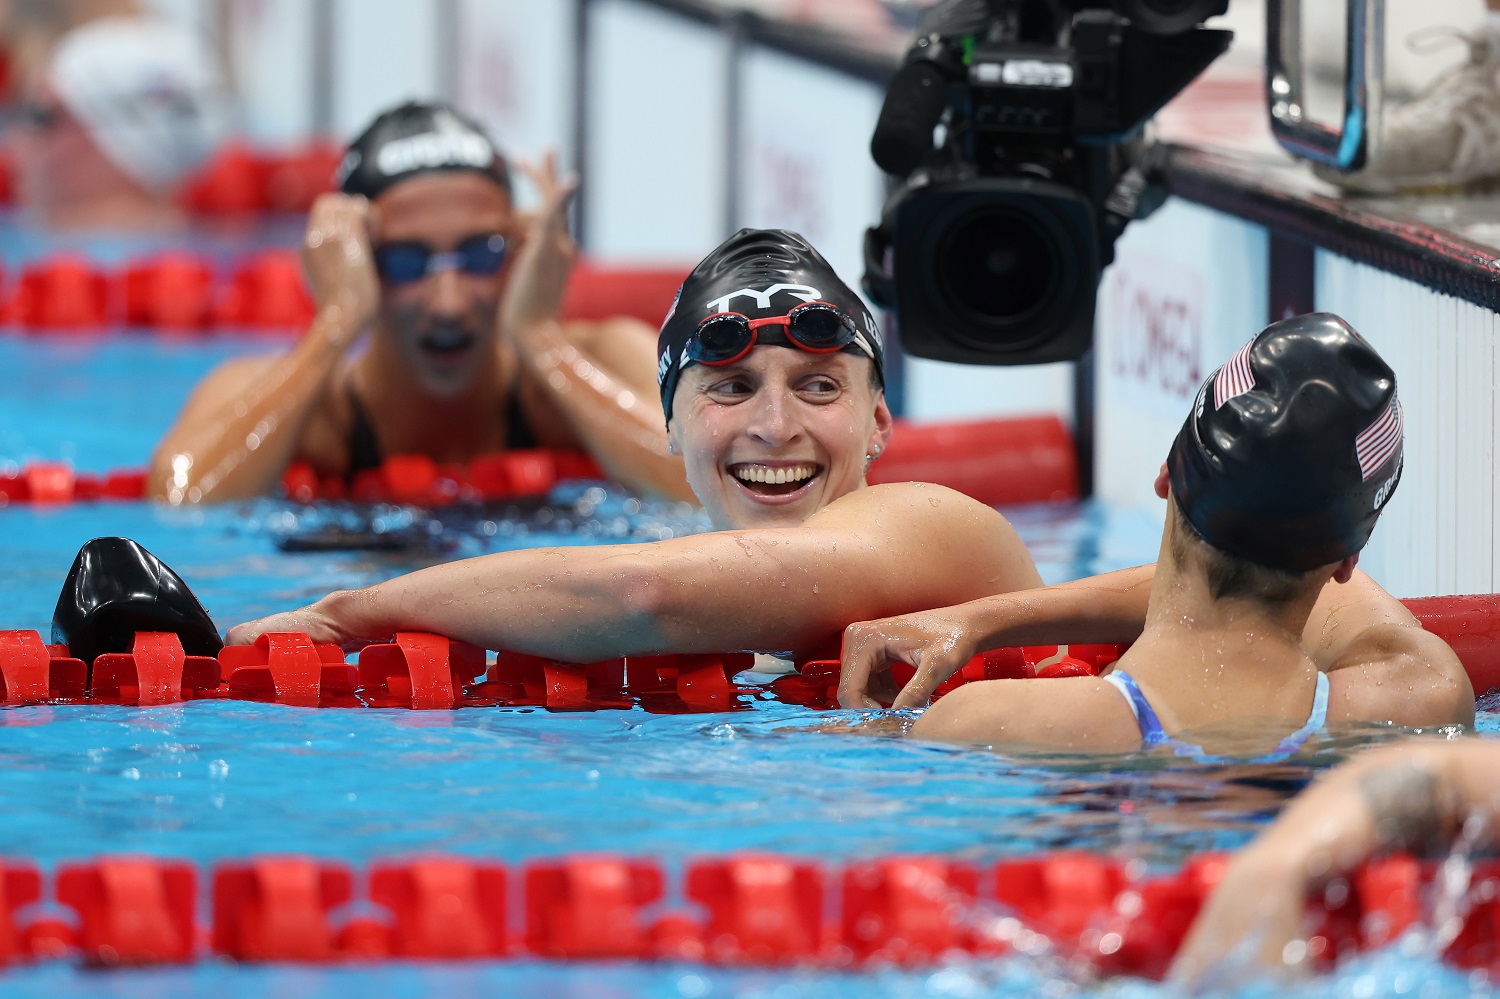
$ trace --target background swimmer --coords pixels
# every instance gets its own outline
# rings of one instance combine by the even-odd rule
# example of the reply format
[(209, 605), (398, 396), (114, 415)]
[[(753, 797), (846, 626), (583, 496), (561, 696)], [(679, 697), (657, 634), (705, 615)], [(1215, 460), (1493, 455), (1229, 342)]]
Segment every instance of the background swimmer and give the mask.
[(1269, 968), (1306, 971), (1310, 954), (1294, 944), (1307, 935), (1303, 910), (1309, 896), (1334, 879), (1348, 875), (1368, 858), (1387, 852), (1444, 853), (1461, 842), (1470, 849), (1496, 846), (1496, 819), (1500, 814), (1500, 746), (1477, 738), (1454, 741), (1410, 740), (1373, 750), (1324, 775), (1298, 796), (1275, 822), (1236, 856), (1198, 917), (1178, 953), (1170, 977), (1193, 992), (1221, 983), (1237, 964), (1250, 963), (1256, 972)]
[(354, 644), (401, 630), (431, 630), (475, 644), (581, 662), (641, 652), (703, 652), (739, 649), (804, 650), (825, 647), (852, 618), (932, 606), (1041, 583), (1030, 556), (1001, 514), (954, 491), (920, 482), (866, 487), (864, 472), (889, 439), (893, 426), (882, 388), (880, 333), (860, 300), (811, 246), (793, 232), (747, 229), (737, 233), (702, 261), (687, 279), (661, 331), (659, 379), (672, 447), (684, 456), (689, 480), (718, 532), (649, 544), (501, 553), (430, 568), (358, 591), (334, 593), (308, 607), (233, 628), (228, 641), (243, 644), (268, 631), (306, 631), (316, 640)]
[[(556, 320), (575, 249), (565, 226), (573, 183), (558, 181), (552, 156), (532, 173), (544, 202), (529, 226), (513, 209), (510, 174), (504, 159), (478, 127), (447, 105), (409, 103), (380, 115), (352, 144), (340, 170), (342, 194), (325, 195), (313, 206), (302, 254), (319, 312), (300, 344), (281, 357), (236, 359), (220, 366), (197, 387), (153, 457), (148, 480), (151, 496), (174, 503), (238, 498), (272, 491), (291, 460), (306, 460), (322, 475), (349, 477), (393, 454), (420, 453), (446, 463), (463, 463), (482, 453), (528, 447), (581, 448), (626, 486), (664, 496), (687, 497), (681, 462), (669, 454), (652, 399), (654, 367), (650, 329), (635, 319), (561, 324)], [(368, 328), (367, 349), (350, 354)]]
[(1401, 474), (1402, 430), (1393, 372), (1351, 328), (1332, 315), (1309, 315), (1272, 324), (1206, 382), (1155, 484), (1170, 505), (1158, 565), (1027, 594), (850, 627), (840, 697), (845, 706), (868, 706), (891, 660), (916, 665), (919, 674), (895, 700), (897, 707), (918, 706), (979, 648), (1058, 641), (1135, 641), (1109, 678), (1077, 678), (1052, 682), (998, 681), (965, 685), (932, 707), (913, 727), (914, 736), (954, 741), (1029, 742), (1111, 751), (1162, 744), (1194, 756), (1200, 748), (1176, 738), (1177, 733), (1240, 718), (1275, 718), (1264, 749), (1286, 751), (1328, 718), (1391, 721), (1406, 725), (1473, 724), (1473, 691), (1455, 654), (1366, 576), (1353, 583), (1357, 557)]

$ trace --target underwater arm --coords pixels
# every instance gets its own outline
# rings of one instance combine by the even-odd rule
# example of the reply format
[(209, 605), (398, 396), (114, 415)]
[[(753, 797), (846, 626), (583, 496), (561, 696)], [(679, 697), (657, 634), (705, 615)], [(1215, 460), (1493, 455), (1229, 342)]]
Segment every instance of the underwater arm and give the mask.
[(873, 693), (895, 694), (890, 679), (890, 664), (897, 661), (911, 664), (917, 673), (893, 700), (896, 708), (925, 706), (933, 691), (981, 650), (1018, 645), (1077, 643), (1131, 643), (1142, 633), (1155, 565), (1151, 564), (1053, 586), (998, 594), (963, 604), (880, 621), (867, 621), (851, 625), (845, 630), (839, 696), (843, 707), (879, 707)]
[(1235, 856), (1224, 877), (1196, 919), (1175, 960), (1170, 977), (1192, 990), (1210, 984), (1206, 976), (1227, 959), (1247, 959), (1261, 966), (1297, 970), (1304, 967), (1308, 954), (1294, 943), (1304, 936), (1304, 906), (1309, 893), (1334, 879), (1349, 874), (1369, 857), (1385, 851), (1421, 852), (1450, 845), (1470, 821), (1482, 844), (1495, 843), (1494, 821), (1500, 810), (1500, 747), (1474, 738), (1451, 742), (1415, 738), (1372, 751), (1332, 771), (1301, 793), (1269, 828)]

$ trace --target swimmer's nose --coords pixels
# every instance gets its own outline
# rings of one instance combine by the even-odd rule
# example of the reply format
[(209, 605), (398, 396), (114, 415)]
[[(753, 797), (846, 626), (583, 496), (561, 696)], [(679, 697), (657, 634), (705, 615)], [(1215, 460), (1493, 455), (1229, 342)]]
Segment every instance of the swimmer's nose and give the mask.
[(795, 441), (800, 435), (802, 429), (800, 423), (795, 419), (787, 392), (770, 391), (763, 393), (763, 401), (756, 411), (748, 428), (748, 434), (772, 447), (780, 447)]
[(429, 286), (427, 299), (429, 313), (446, 317), (459, 317), (467, 312), (467, 304), (462, 278), (458, 270), (443, 270), (430, 276), (427, 280)]

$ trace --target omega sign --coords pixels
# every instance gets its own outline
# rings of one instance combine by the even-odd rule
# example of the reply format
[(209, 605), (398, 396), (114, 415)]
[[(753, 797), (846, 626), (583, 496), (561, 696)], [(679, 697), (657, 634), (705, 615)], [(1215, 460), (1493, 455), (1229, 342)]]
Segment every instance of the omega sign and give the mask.
[(1203, 333), (1203, 278), (1196, 270), (1172, 261), (1141, 254), (1132, 254), (1112, 267), (1107, 278), (1104, 301), (1108, 339), (1108, 374), (1131, 395), (1148, 396), (1178, 413), (1183, 412), (1206, 376), (1201, 364)]

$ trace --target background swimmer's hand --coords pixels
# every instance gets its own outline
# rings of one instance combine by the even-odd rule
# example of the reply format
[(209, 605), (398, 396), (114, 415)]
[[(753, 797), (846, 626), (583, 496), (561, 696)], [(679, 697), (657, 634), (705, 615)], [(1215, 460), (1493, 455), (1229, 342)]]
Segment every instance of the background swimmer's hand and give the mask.
[(531, 219), (508, 281), (501, 307), (500, 327), (506, 335), (520, 335), (533, 324), (557, 320), (577, 248), (568, 231), (568, 208), (577, 189), (576, 177), (559, 178), (555, 151), (549, 151), (539, 165), (521, 160), (520, 165), (536, 186), (542, 197), (541, 208)]
[(350, 342), (372, 321), (379, 301), (380, 287), (373, 260), (371, 229), (372, 207), (365, 197), (334, 193), (321, 195), (313, 205), (303, 239), (302, 258), (317, 308), (320, 312), (334, 305), (347, 313), (338, 325)]
[[(956, 607), (849, 625), (844, 634), (839, 696), (842, 708), (874, 708), (891, 701), (894, 708), (916, 708), (926, 706), (937, 686), (961, 668), (976, 654), (974, 631)], [(898, 695), (891, 671), (892, 663), (899, 661), (911, 665), (917, 672)]]

